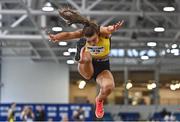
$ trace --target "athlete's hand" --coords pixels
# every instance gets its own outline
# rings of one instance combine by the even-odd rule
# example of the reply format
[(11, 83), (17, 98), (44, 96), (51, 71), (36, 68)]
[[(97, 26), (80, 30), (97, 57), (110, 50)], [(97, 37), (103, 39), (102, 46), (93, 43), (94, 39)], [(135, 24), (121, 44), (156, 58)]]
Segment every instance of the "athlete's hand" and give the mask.
[(123, 19), (122, 21), (120, 21), (113, 25), (108, 26), (108, 31), (115, 32), (116, 31), (123, 25), (124, 21)]
[(51, 41), (55, 43), (59, 41), (58, 40), (56, 36), (56, 35), (48, 33), (50, 34), (48, 34), (50, 41)]

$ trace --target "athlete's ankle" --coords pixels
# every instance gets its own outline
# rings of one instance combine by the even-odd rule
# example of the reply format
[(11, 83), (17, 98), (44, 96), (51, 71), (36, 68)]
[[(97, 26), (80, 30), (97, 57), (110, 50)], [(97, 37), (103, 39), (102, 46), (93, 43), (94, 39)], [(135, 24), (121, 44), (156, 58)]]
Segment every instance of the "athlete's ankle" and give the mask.
[(104, 100), (105, 99), (101, 99), (101, 98), (97, 96), (96, 99), (96, 101), (103, 102)]

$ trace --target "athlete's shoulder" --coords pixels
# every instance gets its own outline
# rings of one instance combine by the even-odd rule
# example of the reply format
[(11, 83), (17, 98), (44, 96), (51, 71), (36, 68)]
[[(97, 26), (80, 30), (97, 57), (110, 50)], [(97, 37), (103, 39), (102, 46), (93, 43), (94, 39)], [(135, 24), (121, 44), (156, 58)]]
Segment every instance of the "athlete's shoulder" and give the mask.
[(100, 26), (100, 34), (106, 36), (112, 35), (111, 34), (108, 30), (108, 28), (104, 26)]

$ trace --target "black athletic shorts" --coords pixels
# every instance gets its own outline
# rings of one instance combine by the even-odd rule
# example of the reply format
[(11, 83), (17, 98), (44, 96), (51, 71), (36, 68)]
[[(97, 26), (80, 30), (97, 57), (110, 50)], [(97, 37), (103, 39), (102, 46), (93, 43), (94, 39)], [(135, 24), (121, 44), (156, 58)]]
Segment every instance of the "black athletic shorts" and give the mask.
[(102, 71), (106, 70), (110, 70), (110, 65), (109, 58), (104, 58), (106, 59), (93, 59), (92, 62), (94, 70), (94, 75), (93, 73), (92, 79), (93, 77), (95, 81), (97, 77)]

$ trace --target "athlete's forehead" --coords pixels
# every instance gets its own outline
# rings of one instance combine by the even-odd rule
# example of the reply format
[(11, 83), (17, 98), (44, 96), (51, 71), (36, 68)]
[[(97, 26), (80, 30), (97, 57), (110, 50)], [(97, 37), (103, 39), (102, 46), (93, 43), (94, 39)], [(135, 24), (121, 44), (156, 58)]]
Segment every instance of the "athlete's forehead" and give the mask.
[(99, 35), (95, 34), (94, 35), (90, 37), (86, 37), (87, 39), (87, 41), (91, 41), (97, 38), (98, 36)]

